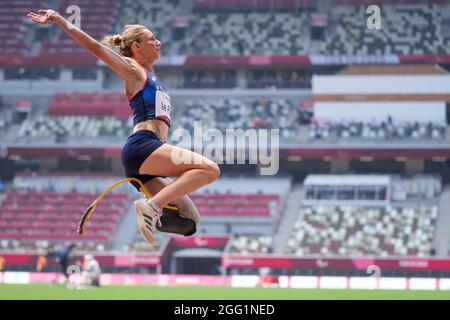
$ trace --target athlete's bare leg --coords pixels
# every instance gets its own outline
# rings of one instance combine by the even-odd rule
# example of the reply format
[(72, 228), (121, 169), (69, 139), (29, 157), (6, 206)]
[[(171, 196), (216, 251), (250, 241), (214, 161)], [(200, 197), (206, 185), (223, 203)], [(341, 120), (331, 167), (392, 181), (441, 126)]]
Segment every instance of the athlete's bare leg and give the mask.
[[(152, 197), (152, 202), (161, 208), (162, 207), (179, 198), (195, 191), (201, 187), (214, 181), (220, 176), (220, 170), (217, 164), (205, 157), (201, 155), (188, 150), (167, 144), (164, 144), (152, 153), (144, 162), (140, 168), (140, 174), (144, 174), (160, 176), (170, 176), (178, 178), (161, 189)], [(180, 158), (184, 160), (179, 163)]]
[[(189, 196), (185, 195), (173, 200), (170, 204), (176, 205), (180, 210), (180, 217), (187, 218), (193, 220), (196, 224), (197, 227), (200, 222), (200, 214), (194, 203)], [(158, 177), (149, 181), (144, 184), (146, 188), (151, 195), (155, 195), (174, 181), (170, 178), (166, 178)]]

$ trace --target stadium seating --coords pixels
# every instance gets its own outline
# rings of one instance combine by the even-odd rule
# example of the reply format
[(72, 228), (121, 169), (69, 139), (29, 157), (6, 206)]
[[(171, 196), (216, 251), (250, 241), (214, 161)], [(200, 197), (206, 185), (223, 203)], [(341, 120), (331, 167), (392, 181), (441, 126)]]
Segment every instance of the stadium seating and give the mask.
[(232, 56), (253, 54), (258, 55), (270, 54), (281, 55), (294, 55), (307, 53), (309, 44), (308, 18), (305, 12), (296, 13), (294, 14), (288, 13), (202, 13), (196, 14), (187, 36), (178, 43), (177, 49), (179, 54), (198, 55), (228, 55)]
[[(172, 27), (173, 18), (180, 12), (180, 0), (163, 0), (143, 1), (123, 0), (122, 2), (120, 14), (118, 17), (117, 22), (114, 26), (114, 32), (119, 34), (125, 25), (136, 24), (141, 24), (146, 26), (151, 29), (158, 38), (163, 32), (165, 28), (167, 29)], [(160, 39), (163, 43), (163, 51), (166, 44), (164, 39)]]
[(90, 219), (85, 231), (85, 235), (81, 238), (76, 232), (81, 215), (97, 196), (97, 194), (78, 192), (24, 191), (8, 191), (0, 204), (2, 208), (0, 216), (0, 239), (31, 240), (88, 240), (101, 242), (107, 245), (112, 236), (130, 201), (127, 194), (116, 193), (114, 197), (107, 197), (99, 204), (94, 215)]
[[(18, 172), (13, 180), (12, 187), (16, 190), (54, 191), (69, 193), (75, 190), (84, 193), (97, 194), (101, 192), (123, 177), (115, 176), (108, 172), (79, 172), (75, 171), (71, 172), (42, 172), (38, 173), (28, 170), (26, 171)], [(118, 186), (114, 189), (120, 193), (126, 193), (130, 191), (128, 184), (123, 184)]]
[(122, 118), (126, 118), (130, 116), (130, 111), (128, 106), (128, 102), (125, 96), (122, 92), (111, 92), (89, 93), (84, 93), (70, 92), (68, 93), (57, 93), (53, 96), (48, 108), (49, 115), (55, 116), (68, 115), (78, 115), (101, 116), (114, 116)]
[(168, 234), (159, 233), (159, 232), (155, 233), (156, 241), (153, 245), (145, 241), (142, 235), (136, 227), (132, 238), (132, 241), (125, 245), (121, 250), (125, 252), (151, 252), (155, 253), (159, 251), (164, 243), (164, 239), (171, 236)]
[(415, 256), (422, 257), (430, 255), (438, 213), (438, 207), (421, 205), (416, 207), (400, 207), (374, 208), (350, 206), (326, 206), (302, 207), (298, 219), (295, 223), (286, 247), (286, 252), (300, 255), (330, 255), (353, 256), (373, 255), (382, 257), (393, 256)]
[(192, 194), (192, 198), (202, 216), (211, 217), (228, 217), (257, 216), (264, 217), (273, 216), (278, 214), (278, 207), (280, 200), (278, 195), (262, 194), (196, 194)]
[(55, 243), (50, 242), (53, 240), (41, 240), (23, 239), (19, 240), (15, 239), (0, 239), (0, 251), (4, 252), (25, 253), (33, 253), (45, 255), (49, 253), (60, 249), (63, 247), (67, 247), (72, 244), (76, 246), (74, 250), (74, 254), (80, 254), (96, 252), (97, 253), (104, 252), (109, 248), (102, 243), (97, 241), (77, 241), (71, 240), (59, 241)]
[[(198, 9), (188, 34), (189, 38), (182, 40), (178, 46), (178, 52), (193, 55), (246, 55), (250, 54), (297, 55), (313, 53), (331, 55), (347, 55), (356, 54), (363, 55), (380, 54), (443, 54), (449, 51), (450, 39), (441, 33), (441, 28), (445, 23), (446, 13), (450, 8), (441, 4), (407, 4), (383, 5), (382, 29), (376, 32), (365, 27), (365, 20), (367, 5), (338, 5), (331, 7), (328, 13), (328, 25), (325, 31), (326, 37), (322, 40), (317, 40), (314, 46), (310, 40), (309, 14), (305, 11), (275, 12), (245, 12), (245, 5), (239, 4), (239, 10), (231, 12), (213, 12), (221, 6), (213, 1), (197, 2)], [(200, 10), (204, 7), (213, 10)], [(252, 2), (247, 3), (252, 6)]]
[(446, 37), (439, 31), (445, 23), (444, 19), (448, 13), (449, 7), (435, 4), (393, 5), (385, 4), (382, 11), (382, 27), (377, 33), (364, 26), (365, 20), (360, 18), (365, 16), (367, 6), (350, 6), (346, 5), (334, 6), (331, 13), (331, 19), (329, 33), (318, 53), (329, 54), (356, 54), (361, 55), (380, 54), (443, 54), (448, 52), (450, 44), (450, 38)]
[(47, 116), (40, 116), (40, 117), (29, 119), (23, 122), (19, 130), (17, 137), (19, 141), (25, 141), (29, 142), (40, 139), (56, 139), (55, 142), (66, 142), (71, 138), (123, 138), (130, 134), (131, 130), (131, 123), (129, 119), (123, 119), (111, 116), (101, 117), (77, 116), (59, 116), (55, 117)]
[[(59, 93), (54, 95), (49, 105), (47, 114), (29, 118), (21, 124), (17, 137), (18, 141), (26, 141), (30, 142), (48, 139), (59, 142), (66, 142), (78, 138), (124, 138), (130, 134), (131, 130), (130, 108), (122, 93)], [(251, 128), (280, 128), (280, 138), (296, 138), (302, 119), (300, 110), (293, 101), (286, 99), (269, 99), (263, 97), (259, 98), (229, 99), (222, 98), (189, 100), (185, 106), (176, 108), (173, 116), (174, 120), (173, 129), (181, 128), (193, 131), (195, 121), (201, 121), (204, 129), (214, 128), (225, 132), (226, 129), (237, 128), (245, 130)]]
[(249, 254), (266, 254), (272, 252), (272, 236), (244, 235), (240, 235), (232, 239), (228, 249), (228, 253), (233, 254), (238, 254), (242, 255)]
[[(101, 0), (97, 1), (83, 0), (78, 0), (76, 3), (81, 9), (81, 28), (94, 38), (100, 41), (103, 36), (110, 33), (114, 22), (118, 13), (121, 4), (121, 0)], [(53, 37), (49, 40), (44, 40), (38, 57), (45, 62), (54, 61), (78, 64), (81, 59), (95, 63), (95, 58), (64, 32), (60, 30), (57, 36)], [(59, 12), (66, 12), (68, 7), (74, 4), (72, 0), (63, 0), (59, 2)]]
[(200, 99), (188, 101), (186, 106), (183, 110), (182, 117), (177, 118), (174, 128), (180, 127), (189, 130), (193, 130), (194, 121), (202, 121), (203, 128), (214, 128), (225, 131), (227, 129), (239, 128), (243, 129), (254, 128), (280, 128), (280, 137), (283, 138), (295, 137), (300, 124), (300, 120), (298, 107), (291, 101), (286, 99), (269, 99), (262, 97), (259, 99), (225, 99), (221, 98), (207, 99)]
[[(215, 0), (197, 1), (191, 10), (179, 0), (163, 1), (102, 0), (98, 1), (80, 0), (76, 2), (82, 9), (81, 28), (99, 41), (104, 35), (120, 31), (125, 24), (139, 23), (149, 26), (163, 42), (163, 54), (200, 56), (209, 55), (243, 56), (248, 55), (297, 55), (320, 54), (329, 55), (444, 54), (449, 52), (450, 40), (445, 27), (448, 22), (449, 5), (444, 1), (435, 1), (431, 4), (423, 4), (403, 2), (390, 2), (383, 5), (382, 29), (375, 32), (365, 27), (367, 3), (359, 1), (336, 1), (324, 11), (328, 22), (322, 39), (311, 40), (311, 13), (304, 8), (312, 8), (317, 4), (313, 1), (231, 1)], [(13, 61), (18, 57), (32, 57), (30, 64), (50, 64), (95, 65), (96, 59), (62, 31), (58, 30), (42, 37), (34, 37), (30, 31), (36, 29), (35, 25), (24, 23), (26, 12), (47, 6), (44, 1), (19, 0), (3, 2), (0, 7), (0, 39), (5, 45), (0, 50), (4, 61)], [(188, 20), (185, 35), (172, 41), (172, 32), (176, 27), (175, 19), (182, 17)], [(57, 9), (64, 13), (73, 0), (61, 0)], [(20, 63), (28, 63), (25, 58)]]
[(297, 8), (310, 8), (314, 6), (315, 2), (311, 0), (303, 0), (299, 1), (293, 0), (281, 0), (275, 2), (270, 0), (254, 0), (250, 1), (228, 0), (197, 0), (195, 4), (194, 10), (199, 12), (204, 11), (214, 11), (218, 10), (223, 11), (256, 11), (260, 10), (264, 11), (271, 10), (286, 10), (290, 11)]
[(446, 137), (447, 127), (441, 124), (417, 122), (397, 123), (386, 118), (386, 121), (379, 123), (374, 122), (366, 123), (354, 121), (340, 122), (328, 122), (313, 120), (310, 125), (309, 132), (309, 137), (311, 141), (320, 140), (339, 140), (339, 141), (356, 139), (369, 140), (391, 141), (398, 140), (405, 140), (409, 139), (414, 141), (421, 140), (445, 141)]
[(27, 54), (28, 46), (26, 42), (26, 34), (28, 30), (28, 26), (24, 23), (26, 20), (26, 14), (35, 9), (36, 6), (42, 6), (45, 1), (23, 0), (18, 0), (16, 1), (2, 1), (0, 4), (0, 40), (2, 44), (0, 48), (0, 55), (4, 56), (25, 55)]

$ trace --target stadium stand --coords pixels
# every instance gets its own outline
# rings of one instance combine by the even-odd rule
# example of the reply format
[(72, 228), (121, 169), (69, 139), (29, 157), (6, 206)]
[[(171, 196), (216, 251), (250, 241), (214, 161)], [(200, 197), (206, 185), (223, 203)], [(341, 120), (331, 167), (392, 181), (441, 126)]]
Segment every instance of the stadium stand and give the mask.
[(48, 107), (48, 113), (53, 116), (62, 115), (79, 115), (102, 116), (109, 116), (113, 115), (119, 117), (129, 117), (129, 111), (126, 107), (128, 102), (124, 94), (120, 92), (81, 93), (73, 92), (67, 93), (58, 93), (52, 96), (52, 99)]
[(309, 15), (307, 11), (293, 12), (268, 12), (245, 12), (245, 8), (239, 6), (239, 10), (235, 10), (230, 12), (214, 10), (223, 7), (216, 3), (212, 4), (206, 4), (201, 1), (197, 3), (197, 9), (210, 6), (211, 10), (197, 10), (187, 39), (183, 39), (178, 45), (178, 53), (194, 55), (247, 55), (252, 54), (295, 55), (312, 53), (333, 55), (356, 54), (366, 55), (375, 54), (426, 54), (430, 53), (439, 54), (447, 52), (450, 44), (449, 38), (440, 32), (440, 26), (446, 24), (445, 20), (449, 7), (442, 4), (403, 4), (383, 5), (383, 27), (379, 32), (375, 33), (361, 25), (366, 20), (359, 17), (365, 17), (367, 5), (338, 5), (327, 11), (328, 21), (325, 32), (328, 36), (321, 40), (316, 40), (317, 44), (312, 45), (310, 35)]
[[(75, 232), (82, 213), (92, 202), (96, 196), (89, 193), (75, 192), (71, 193), (43, 191), (8, 191), (5, 198), (1, 203), (3, 209), (1, 215), (1, 229), (0, 238), (6, 239), (65, 240), (78, 240), (79, 236)], [(111, 197), (102, 202), (96, 210), (97, 214), (93, 217), (88, 231), (84, 238), (88, 240), (95, 240), (107, 242), (112, 236), (116, 226), (122, 215), (128, 199), (127, 194), (116, 194), (115, 197)]]
[(244, 129), (253, 128), (280, 128), (280, 137), (284, 138), (295, 137), (300, 124), (298, 107), (291, 101), (287, 99), (271, 99), (262, 97), (259, 99), (200, 99), (188, 101), (182, 116), (178, 118), (175, 128), (180, 127), (189, 130), (193, 130), (194, 121), (203, 121), (203, 128), (216, 128), (223, 131), (228, 128), (240, 128)]
[(377, 140), (386, 141), (411, 139), (412, 140), (425, 140), (444, 141), (446, 138), (447, 126), (437, 123), (410, 122), (400, 123), (392, 120), (392, 118), (388, 118), (380, 123), (375, 122), (365, 123), (359, 121), (337, 122), (323, 122), (312, 120), (309, 129), (309, 138), (312, 140), (345, 140), (350, 139)]
[[(114, 32), (120, 32), (123, 26), (130, 24), (141, 24), (149, 26), (158, 38), (163, 33), (165, 28), (167, 29), (172, 27), (171, 22), (172, 24), (174, 17), (180, 12), (180, 0), (157, 0), (149, 2), (150, 1), (142, 1), (122, 0), (120, 15), (118, 18), (114, 26)], [(164, 39), (160, 39), (163, 43), (162, 49), (164, 50), (166, 45)]]
[(359, 18), (365, 16), (366, 6), (362, 5), (342, 5), (334, 6), (330, 12), (330, 22), (326, 39), (318, 53), (325, 54), (359, 54), (363, 55), (378, 54), (442, 54), (448, 52), (450, 44), (450, 39), (438, 31), (445, 23), (446, 14), (450, 11), (448, 5), (430, 4), (400, 4), (394, 5), (384, 4), (383, 9), (383, 24), (378, 33), (364, 27), (365, 20)]
[(194, 7), (194, 11), (198, 12), (221, 11), (265, 11), (269, 10), (280, 11), (284, 11), (286, 10), (291, 11), (294, 9), (302, 9), (302, 10), (314, 7), (315, 2), (310, 0), (303, 0), (299, 1), (293, 0), (284, 0), (275, 2), (268, 0), (260, 0), (246, 1), (244, 2), (236, 0), (197, 0)]
[(52, 139), (56, 142), (67, 142), (71, 139), (89, 138), (95, 141), (98, 138), (102, 138), (104, 143), (104, 138), (125, 138), (131, 131), (131, 127), (129, 119), (122, 119), (110, 116), (104, 117), (76, 116), (40, 116), (36, 118), (28, 119), (22, 123), (17, 136), (18, 141), (35, 142), (41, 140), (45, 140)]
[(306, 53), (309, 45), (308, 18), (307, 13), (301, 12), (294, 15), (289, 13), (202, 13), (196, 14), (188, 36), (179, 42), (177, 50), (179, 54), (198, 55), (225, 55), (234, 56), (238, 55), (263, 54), (293, 55)]
[(375, 255), (383, 257), (392, 256), (415, 256), (422, 257), (430, 255), (436, 222), (438, 214), (437, 206), (422, 206), (410, 208), (405, 207), (401, 208), (388, 207), (384, 208), (353, 207), (345, 206), (323, 206), (302, 208), (298, 219), (295, 223), (291, 236), (287, 244), (287, 252), (302, 255), (316, 254), (329, 255), (345, 255), (352, 256)]
[(257, 194), (233, 194), (227, 193), (225, 194), (193, 194), (192, 198), (202, 216), (225, 216), (223, 217), (244, 216), (270, 216), (278, 214), (277, 209), (279, 205), (280, 199), (278, 195)]
[[(117, 0), (111, 1), (63, 0), (59, 2), (59, 12), (65, 12), (69, 5), (76, 4), (83, 8), (82, 28), (99, 41), (104, 35), (119, 31), (125, 24), (138, 23), (150, 26), (165, 44), (162, 50), (173, 55), (224, 55), (228, 56), (263, 55), (299, 55), (318, 54), (331, 55), (412, 54), (444, 54), (449, 51), (450, 39), (444, 26), (448, 23), (449, 4), (444, 1), (431, 4), (405, 3), (395, 3), (383, 4), (383, 28), (378, 32), (373, 32), (360, 24), (365, 23), (366, 3), (357, 2), (351, 3), (338, 1), (323, 13), (327, 18), (323, 39), (311, 40), (310, 9), (315, 7), (314, 1), (284, 1), (280, 2), (262, 1), (231, 2), (227, 1), (197, 1), (192, 10), (186, 10), (178, 0), (149, 2), (145, 1)], [(18, 57), (32, 57), (30, 64), (52, 64), (95, 65), (96, 59), (63, 33), (56, 31), (57, 35), (37, 32), (34, 26), (21, 23), (25, 13), (45, 4), (44, 1), (21, 1), (1, 3), (0, 12), (8, 13), (1, 15), (0, 25), (2, 38), (6, 46), (1, 49), (2, 61), (13, 61)], [(178, 16), (187, 18), (186, 30), (180, 39), (172, 39), (170, 30)], [(22, 64), (29, 60), (23, 59)]]
[(26, 55), (29, 48), (26, 39), (28, 27), (23, 23), (26, 19), (24, 12), (30, 12), (36, 5), (41, 6), (45, 1), (21, 0), (18, 1), (2, 1), (0, 4), (0, 40), (3, 44), (0, 48), (0, 54), (3, 56)]
[(150, 252), (157, 252), (160, 250), (164, 240), (168, 237), (167, 236), (163, 236), (159, 233), (157, 233), (156, 237), (157, 241), (153, 244), (149, 244), (149, 243), (143, 240), (141, 233), (137, 230), (135, 230), (135, 232), (133, 236), (132, 241), (125, 245), (121, 248), (121, 251), (128, 252), (141, 252), (145, 253)]
[[(45, 191), (70, 193), (75, 190), (79, 192), (92, 194), (101, 192), (121, 178), (114, 176), (110, 173), (92, 172), (56, 172), (52, 173), (48, 172), (41, 172), (37, 173), (30, 170), (17, 173), (12, 183), (13, 190), (30, 190), (40, 192), (46, 192)], [(113, 190), (126, 194), (129, 190), (126, 185), (121, 184)]]
[[(47, 115), (29, 116), (21, 125), (16, 136), (18, 141), (28, 143), (47, 140), (59, 142), (87, 142), (91, 142), (97, 138), (108, 139), (125, 138), (131, 133), (131, 125), (130, 112), (127, 101), (121, 93), (105, 93), (59, 93), (54, 95), (48, 107)], [(189, 100), (183, 105), (175, 109), (174, 122), (171, 128), (180, 128), (194, 131), (194, 121), (202, 121), (203, 129), (214, 128), (224, 131), (230, 128), (240, 128), (244, 130), (251, 128), (280, 128), (280, 138), (295, 138), (304, 117), (302, 112), (294, 102), (288, 99), (273, 99), (262, 97), (260, 98), (230, 99), (221, 98)], [(177, 106), (178, 99), (174, 99)]]
[[(282, 170), (298, 182), (309, 172), (378, 171), (448, 172), (448, 146), (450, 135), (444, 120), (438, 123), (422, 120), (423, 113), (414, 113), (417, 119), (409, 122), (389, 118), (379, 105), (371, 109), (386, 118), (379, 121), (356, 120), (330, 121), (313, 117), (314, 103), (323, 102), (374, 102), (375, 90), (359, 95), (345, 92), (333, 101), (333, 94), (316, 100), (312, 84), (314, 75), (403, 75), (406, 82), (418, 75), (444, 75), (449, 67), (450, 37), (450, 4), (443, 0), (424, 5), (414, 0), (383, 1), (383, 28), (379, 31), (368, 30), (364, 25), (368, 0), (341, 0), (317, 2), (308, 0), (250, 0), (145, 1), (139, 0), (88, 1), (57, 0), (52, 2), (63, 13), (71, 3), (82, 6), (82, 28), (99, 41), (105, 34), (118, 33), (125, 24), (138, 23), (148, 25), (163, 42), (163, 58), (155, 67), (162, 81), (187, 90), (174, 90), (175, 111), (171, 131), (181, 128), (194, 132), (194, 121), (203, 121), (203, 129), (265, 129), (280, 128)], [(19, 98), (30, 101), (26, 121), (13, 120), (13, 108), (6, 113), (0, 103), (0, 135), (15, 145), (7, 148), (0, 147), (0, 166), (7, 182), (6, 193), (0, 195), (0, 250), (16, 252), (43, 252), (74, 242), (80, 252), (105, 252), (110, 250), (126, 217), (135, 224), (130, 185), (121, 185), (113, 196), (105, 198), (90, 222), (83, 242), (75, 232), (81, 215), (98, 193), (117, 180), (117, 176), (73, 172), (38, 174), (15, 174), (15, 170), (24, 166), (50, 167), (54, 170), (67, 160), (68, 166), (85, 156), (83, 152), (70, 152), (81, 144), (96, 144), (93, 158), (109, 161), (108, 172), (121, 170), (118, 145), (131, 133), (130, 109), (120, 83), (116, 86), (103, 65), (59, 29), (23, 23), (24, 13), (48, 4), (42, 0), (0, 1), (0, 39), (4, 45), (0, 47), (0, 81), (10, 82), (3, 88), (9, 106), (16, 106)], [(286, 198), (293, 199), (290, 208), (294, 214), (280, 249), (296, 258), (309, 256), (338, 257), (427, 257), (431, 255), (442, 209), (436, 204), (444, 187), (438, 177), (390, 177), (391, 189), (380, 189), (381, 200), (391, 203), (387, 206), (337, 204), (303, 205), (300, 210), (301, 193), (291, 196), (292, 181), (247, 177), (255, 172), (231, 168), (232, 174), (249, 175), (243, 178), (221, 177), (220, 181), (192, 195), (203, 219), (197, 235), (216, 234), (231, 236), (227, 253), (246, 256), (273, 253), (281, 225), (287, 214)], [(126, 240), (114, 249), (127, 252), (162, 253), (168, 237), (159, 233), (157, 243), (149, 246), (136, 229), (123, 227)], [(439, 101), (448, 119), (448, 93), (423, 92), (426, 101)], [(380, 94), (377, 101), (410, 101), (413, 93)], [(327, 17), (322, 36), (315, 37), (313, 22), (316, 13)], [(42, 141), (51, 146), (49, 154), (34, 157), (19, 148), (38, 149)], [(399, 65), (360, 65), (368, 55)], [(31, 85), (40, 81), (57, 92), (41, 92)], [(98, 79), (98, 87), (82, 86), (83, 79)], [(404, 64), (409, 58), (440, 63)], [(322, 142), (340, 145), (329, 149), (320, 146)], [(402, 151), (407, 148), (415, 150), (405, 157)], [(359, 65), (342, 66), (351, 63), (350, 54)], [(309, 101), (308, 110), (300, 108), (305, 100)], [(395, 142), (384, 150), (377, 145)], [(363, 142), (364, 147), (354, 147), (353, 141)], [(16, 98), (8, 90), (15, 87), (18, 93)], [(185, 31), (180, 33), (177, 24), (180, 20)], [(62, 92), (49, 80), (64, 86)], [(435, 90), (434, 86), (423, 85), (424, 89)], [(355, 183), (353, 197), (360, 191)], [(11, 182), (8, 168), (16, 178)], [(336, 202), (342, 194), (335, 190)], [(360, 149), (369, 150), (367, 158)], [(25, 155), (14, 155), (17, 149)], [(427, 146), (439, 142), (437, 148)], [(308, 194), (305, 186), (303, 202)], [(11, 125), (16, 133), (7, 131)]]
[[(96, 1), (82, 0), (75, 1), (67, 0), (61, 0), (59, 4), (59, 12), (66, 12), (68, 7), (75, 4), (83, 8), (81, 26), (83, 30), (97, 40), (101, 40), (104, 35), (110, 33), (112, 26), (120, 7), (120, 0), (107, 1), (105, 0)], [(61, 63), (86, 64), (95, 64), (96, 59), (88, 52), (77, 44), (74, 40), (61, 30), (57, 30), (58, 35), (51, 37), (51, 40), (44, 40), (38, 56), (41, 63), (52, 62), (53, 65), (57, 61)]]
[(241, 235), (232, 239), (227, 253), (234, 254), (240, 254), (244, 255), (249, 254), (266, 254), (272, 252), (272, 236), (259, 236), (245, 235)]
[[(302, 255), (318, 254), (323, 255), (357, 256), (374, 255), (383, 257), (392, 256), (428, 256), (433, 249), (433, 241), (435, 236), (440, 198), (442, 193), (442, 182), (440, 176), (425, 175), (401, 176), (397, 175), (310, 175), (305, 181), (305, 195), (304, 202), (293, 228), (286, 248), (287, 252)], [(364, 178), (372, 182), (372, 186), (381, 186), (384, 179), (386, 188), (380, 195), (383, 201), (377, 203), (376, 192), (372, 192), (372, 196), (363, 195), (362, 182)], [(314, 191), (314, 186), (323, 197), (313, 197)], [(352, 190), (351, 181), (355, 182), (358, 186), (358, 191)], [(334, 197), (325, 197), (327, 191), (336, 193)], [(319, 182), (330, 183), (319, 186)], [(352, 202), (357, 199), (359, 203)]]

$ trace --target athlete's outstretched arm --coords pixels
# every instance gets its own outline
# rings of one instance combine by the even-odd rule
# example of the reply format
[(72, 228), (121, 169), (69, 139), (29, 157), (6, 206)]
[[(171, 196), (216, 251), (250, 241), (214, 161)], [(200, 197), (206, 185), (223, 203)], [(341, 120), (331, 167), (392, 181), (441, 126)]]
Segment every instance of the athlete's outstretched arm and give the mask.
[(90, 51), (107, 65), (123, 79), (134, 72), (132, 67), (126, 59), (107, 46), (102, 44), (80, 29), (63, 18), (58, 12), (49, 9), (47, 10), (39, 10), (38, 13), (31, 12), (26, 15), (33, 21), (40, 24), (48, 24), (55, 23), (77, 42), (83, 47)]

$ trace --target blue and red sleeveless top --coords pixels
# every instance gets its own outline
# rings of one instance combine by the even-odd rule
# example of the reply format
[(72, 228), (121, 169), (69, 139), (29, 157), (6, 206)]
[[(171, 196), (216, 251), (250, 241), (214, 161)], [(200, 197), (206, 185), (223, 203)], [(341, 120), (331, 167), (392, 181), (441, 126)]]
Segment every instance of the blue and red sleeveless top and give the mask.
[(133, 96), (129, 103), (133, 113), (133, 126), (143, 121), (156, 119), (165, 122), (170, 127), (171, 120), (170, 115), (172, 111), (172, 104), (170, 96), (167, 93), (164, 84), (153, 74), (146, 70), (146, 74), (147, 78), (143, 87), (138, 93)]

